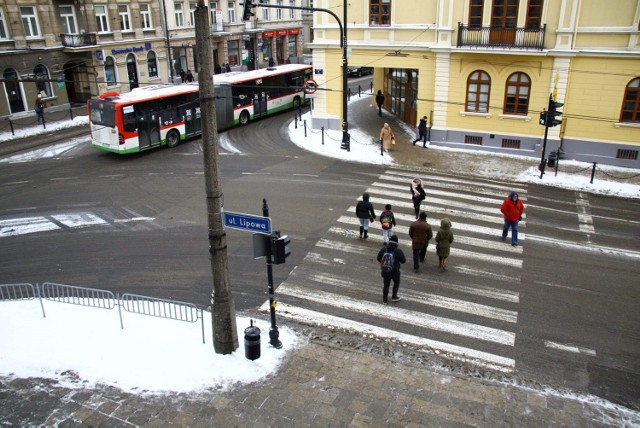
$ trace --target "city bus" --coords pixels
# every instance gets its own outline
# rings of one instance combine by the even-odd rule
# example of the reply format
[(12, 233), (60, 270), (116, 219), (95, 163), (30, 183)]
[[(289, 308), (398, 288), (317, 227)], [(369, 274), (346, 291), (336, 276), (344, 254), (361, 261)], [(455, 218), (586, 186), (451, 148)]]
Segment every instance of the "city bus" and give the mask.
[[(127, 93), (107, 92), (87, 102), (89, 114), (92, 146), (107, 151), (122, 154), (134, 153), (161, 146), (176, 147), (182, 140), (202, 134), (198, 82), (184, 84), (160, 84), (136, 88)], [(311, 76), (311, 66), (303, 64), (288, 64), (251, 71), (218, 74), (213, 77), (217, 125), (219, 131), (238, 125), (246, 125), (249, 121), (285, 110), (299, 108), (305, 101), (304, 84)]]

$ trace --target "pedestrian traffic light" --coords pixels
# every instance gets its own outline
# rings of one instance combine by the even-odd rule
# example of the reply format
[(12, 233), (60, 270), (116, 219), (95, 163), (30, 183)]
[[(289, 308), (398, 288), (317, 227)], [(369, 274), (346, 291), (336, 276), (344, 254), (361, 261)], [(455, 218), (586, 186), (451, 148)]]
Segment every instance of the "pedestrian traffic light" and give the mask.
[(547, 122), (547, 111), (545, 110), (541, 112), (540, 111), (540, 115), (539, 124), (541, 125), (546, 126)]
[(285, 259), (291, 254), (291, 250), (287, 246), (291, 243), (290, 238), (286, 235), (280, 237), (274, 236), (272, 237), (271, 250), (273, 258), (272, 263), (275, 264), (280, 264), (285, 263)]
[(555, 102), (550, 96), (547, 115), (546, 126), (550, 127), (554, 127), (561, 124), (562, 120), (558, 119), (557, 117), (562, 115), (563, 113), (557, 109), (561, 108), (564, 104), (563, 103)]
[(243, 4), (243, 21), (250, 21), (252, 16), (256, 15), (251, 11), (255, 6), (253, 3), (253, 0), (245, 0)]

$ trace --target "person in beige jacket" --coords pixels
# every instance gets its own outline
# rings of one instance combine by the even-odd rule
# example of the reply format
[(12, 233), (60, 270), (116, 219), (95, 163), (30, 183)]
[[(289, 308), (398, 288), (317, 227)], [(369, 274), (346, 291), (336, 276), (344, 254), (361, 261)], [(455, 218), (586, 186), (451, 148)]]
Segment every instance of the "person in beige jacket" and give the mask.
[(382, 140), (383, 147), (384, 151), (388, 151), (395, 142), (394, 140), (395, 138), (393, 133), (388, 123), (384, 123), (384, 125), (380, 133), (380, 140)]

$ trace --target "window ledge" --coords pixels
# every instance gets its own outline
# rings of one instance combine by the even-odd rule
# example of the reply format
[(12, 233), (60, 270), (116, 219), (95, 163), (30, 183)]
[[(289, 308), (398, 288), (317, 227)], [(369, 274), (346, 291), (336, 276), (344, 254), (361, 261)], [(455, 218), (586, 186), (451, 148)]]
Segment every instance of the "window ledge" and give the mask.
[(492, 114), (490, 113), (478, 112), (460, 111), (459, 113), (461, 117), (469, 116), (484, 117), (488, 119), (492, 117)]
[(527, 122), (531, 121), (531, 117), (527, 115), (515, 115), (505, 114), (501, 114), (497, 116), (501, 119), (521, 120)]
[(625, 127), (636, 128), (640, 128), (640, 122), (618, 122), (614, 123), (614, 125), (615, 128)]

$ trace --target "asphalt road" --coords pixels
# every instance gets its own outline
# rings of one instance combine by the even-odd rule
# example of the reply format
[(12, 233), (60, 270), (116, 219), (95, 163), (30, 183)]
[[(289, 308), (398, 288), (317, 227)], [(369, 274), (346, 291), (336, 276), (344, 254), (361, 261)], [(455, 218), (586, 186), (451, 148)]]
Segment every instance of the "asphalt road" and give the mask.
[[(404, 307), (380, 308), (380, 279), (372, 260), (380, 244), (377, 231), (368, 242), (359, 241), (348, 218), (358, 197), (378, 181), (402, 180), (414, 172), (372, 165), (349, 164), (303, 151), (282, 137), (290, 115), (284, 114), (222, 133), (219, 164), (225, 210), (261, 216), (263, 198), (267, 199), (273, 226), (292, 238), (292, 254), (284, 265), (274, 266), (274, 282), (284, 308), (302, 308), (316, 314), (346, 318), (356, 323), (483, 352), (510, 361), (520, 377), (594, 394), (639, 409), (640, 361), (638, 266), (639, 202), (530, 185), (523, 189), (527, 204), (526, 239), (520, 250), (508, 253), (483, 235), (485, 199), (514, 185), (500, 181), (432, 175), (432, 181), (442, 180), (440, 189), (460, 189), (442, 196), (444, 208), (431, 207), (430, 218), (446, 215), (468, 224), (467, 232), (460, 230), (456, 243), (470, 258), (453, 259), (445, 281), (431, 268), (414, 275), (408, 265), (403, 275)], [(0, 169), (0, 243), (0, 283), (52, 282), (180, 300), (208, 306), (212, 289), (209, 260), (201, 141), (196, 138), (177, 147), (122, 157), (92, 149), (84, 136), (77, 145), (55, 156), (38, 156), (20, 163), (3, 163)], [(265, 261), (253, 258), (251, 233), (227, 229), (230, 280), (237, 311), (254, 311), (268, 299)], [(9, 221), (19, 219), (35, 228), (47, 226), (41, 232), (8, 234)], [(457, 330), (460, 325), (507, 339), (486, 340)], [(477, 305), (494, 310), (504, 318), (493, 319), (474, 312)], [(498, 303), (488, 294), (501, 293), (514, 299)], [(388, 199), (396, 196), (384, 189), (372, 189)], [(456, 205), (472, 213), (458, 219)], [(398, 205), (398, 216), (407, 215), (407, 210)], [(435, 329), (436, 320), (446, 326)]]

